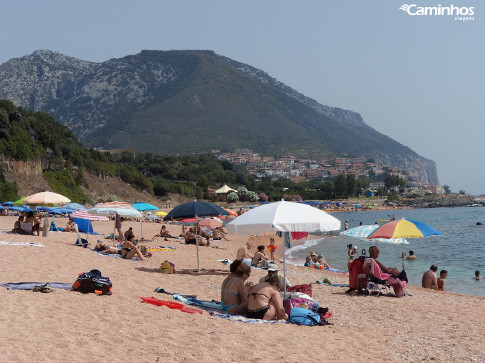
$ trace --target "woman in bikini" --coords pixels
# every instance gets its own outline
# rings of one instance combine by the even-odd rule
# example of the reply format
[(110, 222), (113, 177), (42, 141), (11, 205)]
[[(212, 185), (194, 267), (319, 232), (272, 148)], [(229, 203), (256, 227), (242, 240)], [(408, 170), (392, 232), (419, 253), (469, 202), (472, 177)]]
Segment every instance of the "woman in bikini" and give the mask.
[(282, 297), (278, 290), (279, 284), (279, 280), (277, 276), (271, 276), (264, 282), (259, 283), (251, 288), (248, 295), (248, 305), (247, 316), (248, 318), (268, 320), (277, 319), (287, 319), (288, 317), (284, 310)]
[(130, 259), (133, 257), (138, 256), (142, 261), (144, 260), (143, 255), (140, 251), (132, 242), (133, 236), (132, 238), (123, 242), (121, 249), (119, 252), (120, 256), (124, 259)]
[(251, 273), (251, 267), (241, 261), (234, 274), (233, 273), (225, 279), (221, 287), (221, 306), (224, 311), (234, 314), (243, 314), (246, 312), (248, 304), (247, 289), (245, 282), (249, 277)]

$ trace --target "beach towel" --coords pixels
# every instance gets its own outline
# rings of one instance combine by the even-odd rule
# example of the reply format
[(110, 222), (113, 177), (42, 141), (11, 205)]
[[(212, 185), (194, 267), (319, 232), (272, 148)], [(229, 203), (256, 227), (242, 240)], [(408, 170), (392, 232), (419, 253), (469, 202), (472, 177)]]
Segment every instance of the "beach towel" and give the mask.
[(235, 321), (247, 323), (267, 323), (271, 324), (278, 323), (288, 324), (288, 322), (284, 320), (271, 320), (253, 319), (247, 318), (243, 316), (239, 315), (237, 315), (225, 314), (214, 311), (208, 313), (212, 316), (214, 317), (226, 319), (231, 321)]
[(324, 270), (332, 272), (344, 274), (348, 275), (349, 273), (349, 272), (345, 270), (346, 271), (339, 270), (335, 268), (329, 267), (331, 268), (324, 268)]
[(174, 251), (175, 249), (175, 247), (168, 247), (160, 246), (162, 247), (148, 248), (147, 247), (147, 251)]
[(183, 312), (190, 313), (197, 313), (201, 314), (204, 313), (200, 310), (187, 307), (186, 307), (182, 304), (174, 302), (160, 300), (154, 297), (140, 297), (144, 302), (159, 306), (165, 306), (171, 309), (174, 309), (179, 310)]
[(405, 287), (406, 283), (405, 281), (400, 281), (399, 279), (392, 275), (387, 273), (382, 272), (382, 271), (380, 267), (375, 261), (373, 258), (366, 258), (364, 264), (364, 268), (370, 265), (370, 270), (372, 273), (376, 278), (381, 280), (385, 280), (387, 284), (392, 285), (401, 285), (401, 287)]
[(325, 283), (321, 281), (316, 281), (317, 284), (323, 284), (327, 286), (342, 287), (349, 287), (349, 284), (345, 284), (329, 283)]
[(0, 245), (5, 245), (22, 246), (41, 247), (45, 247), (44, 245), (40, 243), (28, 242), (14, 242), (4, 241), (0, 241)]
[[(96, 251), (99, 256), (108, 257), (112, 257), (116, 258), (123, 259), (120, 255), (118, 254), (107, 254), (103, 253), (100, 251)], [(137, 257), (133, 257), (130, 259), (124, 259), (125, 260), (139, 261), (140, 259)]]
[(0, 285), (8, 289), (9, 290), (32, 290), (35, 286), (48, 284), (53, 288), (68, 290), (72, 290), (72, 283), (49, 282), (11, 282), (7, 283), (1, 284)]
[(194, 305), (207, 309), (223, 312), (220, 302), (199, 300), (194, 296), (186, 296), (178, 294), (172, 294), (173, 298), (186, 304), (190, 305)]

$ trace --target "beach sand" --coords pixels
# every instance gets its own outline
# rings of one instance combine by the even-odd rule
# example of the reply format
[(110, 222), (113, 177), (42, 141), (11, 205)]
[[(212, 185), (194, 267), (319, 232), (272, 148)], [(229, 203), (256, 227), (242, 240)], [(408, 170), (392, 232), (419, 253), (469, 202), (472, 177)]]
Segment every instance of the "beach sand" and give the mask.
[[(344, 361), (349, 362), (429, 361), (448, 362), (485, 361), (484, 325), (485, 319), (485, 299), (409, 287), (408, 292), (413, 296), (399, 299), (386, 296), (350, 296), (344, 293), (346, 288), (313, 284), (313, 297), (334, 314), (329, 320), (334, 325), (311, 327), (288, 324), (250, 324), (213, 317), (205, 311), (201, 314), (190, 314), (141, 302), (140, 296), (154, 296), (163, 300), (174, 301), (170, 295), (153, 293), (158, 285), (171, 292), (196, 295), (203, 300), (220, 300), (220, 286), (229, 268), (216, 261), (226, 258), (233, 260), (237, 250), (250, 236), (228, 236), (230, 240), (212, 242), (223, 249), (199, 247), (201, 273), (196, 273), (196, 246), (182, 244), (174, 239), (148, 242), (147, 247), (174, 246), (176, 251), (154, 251), (153, 256), (145, 261), (133, 261), (101, 256), (91, 250), (74, 246), (76, 234), (51, 232), (47, 238), (0, 233), (0, 241), (39, 242), (46, 247), (0, 245), (0, 283), (28, 281), (73, 283), (78, 274), (96, 268), (113, 281), (113, 296), (100, 296), (56, 289), (53, 293), (0, 289), (0, 362), (170, 362), (248, 362)], [(326, 277), (335, 283), (348, 283), (347, 276), (296, 266), (287, 266), (287, 274), (292, 284), (310, 283)], [(159, 273), (158, 268), (165, 259), (174, 262), (178, 273), (169, 275)], [(113, 231), (113, 222), (93, 222), (95, 231), (108, 234)], [(144, 237), (150, 237), (158, 233), (161, 224), (143, 223)], [(0, 230), (11, 229), (16, 217), (0, 217)], [(132, 226), (136, 235), (140, 234), (140, 223), (124, 221), (123, 231)], [(255, 282), (266, 272), (255, 268), (249, 280)], [(255, 244), (268, 244), (270, 235), (255, 237)], [(180, 234), (181, 226), (167, 225), (173, 235)], [(67, 219), (54, 219), (58, 226), (66, 226)], [(102, 236), (88, 236), (92, 246)]]

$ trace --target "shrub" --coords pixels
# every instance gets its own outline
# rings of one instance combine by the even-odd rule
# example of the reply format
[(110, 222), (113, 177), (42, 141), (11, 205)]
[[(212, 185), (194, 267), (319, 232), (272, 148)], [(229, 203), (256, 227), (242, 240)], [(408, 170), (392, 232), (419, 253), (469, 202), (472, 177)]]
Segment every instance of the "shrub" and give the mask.
[(238, 201), (239, 199), (239, 197), (237, 193), (233, 192), (232, 192), (227, 195), (227, 201), (228, 203), (232, 203)]
[(262, 192), (258, 194), (258, 197), (259, 201), (266, 202), (267, 202), (269, 197), (263, 192)]
[(255, 192), (251, 191), (250, 190), (247, 194), (248, 199), (250, 202), (254, 202), (258, 201), (258, 196)]

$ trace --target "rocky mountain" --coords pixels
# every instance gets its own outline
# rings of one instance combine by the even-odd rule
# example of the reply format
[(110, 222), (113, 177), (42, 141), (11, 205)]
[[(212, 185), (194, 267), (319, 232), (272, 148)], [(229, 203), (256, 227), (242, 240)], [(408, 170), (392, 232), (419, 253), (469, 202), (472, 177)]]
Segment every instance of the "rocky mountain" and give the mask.
[(417, 181), (438, 185), (436, 166), (433, 161), (423, 158), (407, 147), (369, 127), (358, 113), (323, 105), (291, 88), (258, 69), (208, 51), (143, 51), (138, 54), (99, 63), (87, 62), (46, 50), (39, 50), (27, 56), (10, 60), (0, 66), (0, 98), (8, 99), (24, 107), (43, 111), (52, 115), (60, 122), (70, 128), (80, 140), (89, 146), (100, 148), (133, 148), (140, 152), (171, 154), (194, 153), (215, 149), (231, 151), (241, 147), (250, 148), (264, 155), (280, 155), (293, 152), (296, 156), (314, 158), (337, 155), (360, 156), (376, 159), (405, 170)]

